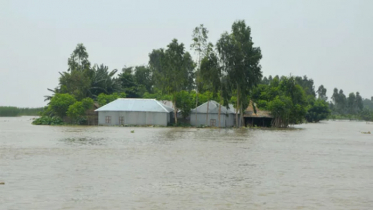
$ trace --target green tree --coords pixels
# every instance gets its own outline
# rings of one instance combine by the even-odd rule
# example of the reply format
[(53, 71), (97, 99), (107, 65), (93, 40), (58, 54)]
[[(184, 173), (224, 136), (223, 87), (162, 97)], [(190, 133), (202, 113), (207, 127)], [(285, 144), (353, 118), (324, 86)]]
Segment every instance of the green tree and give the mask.
[(178, 109), (176, 101), (176, 95), (179, 91), (184, 90), (190, 90), (190, 82), (194, 81), (192, 72), (194, 68), (194, 63), (191, 58), (190, 54), (186, 52), (183, 44), (174, 39), (168, 46), (166, 50), (155, 50), (149, 55), (150, 59), (149, 63), (150, 67), (155, 75), (155, 79), (160, 81), (155, 81), (155, 83), (162, 92), (167, 94), (172, 95), (172, 101), (174, 105), (175, 116), (175, 123), (177, 123), (177, 116), (176, 114)]
[[(54, 93), (52, 94), (61, 93), (67, 93), (73, 95), (77, 100), (81, 100), (86, 97), (95, 98), (101, 93), (111, 94), (120, 90), (120, 85), (118, 80), (114, 76), (118, 70), (109, 71), (107, 66), (103, 65), (94, 65), (91, 69), (91, 65), (88, 59), (88, 54), (83, 44), (78, 44), (68, 60), (68, 70), (65, 72), (60, 72), (59, 85), (56, 89), (47, 89)], [(48, 101), (54, 96), (45, 96), (45, 100)]]
[(85, 47), (81, 42), (80, 44), (78, 44), (68, 60), (68, 67), (69, 65), (68, 71), (85, 71), (90, 69), (90, 65), (91, 65), (88, 59), (88, 55), (87, 51)]
[(114, 93), (110, 95), (105, 95), (107, 94), (102, 93), (97, 97), (97, 101), (99, 105), (99, 106), (103, 106), (119, 98), (126, 98), (126, 94), (123, 92), (121, 93)]
[(94, 102), (91, 98), (86, 98), (81, 101), (76, 101), (74, 104), (70, 105), (66, 113), (67, 113), (67, 116), (71, 118), (74, 122), (74, 123), (81, 124), (82, 121), (85, 120), (86, 111), (92, 108), (93, 108)]
[[(209, 47), (208, 51), (206, 56), (202, 59), (200, 69), (200, 73), (201, 81), (202, 79), (204, 85), (204, 89), (208, 90), (212, 92), (212, 97), (216, 97), (221, 89), (221, 80), (222, 74), (217, 55), (216, 54), (213, 50), (212, 48), (212, 44), (210, 44)], [(206, 114), (207, 112), (206, 119), (206, 125), (208, 125), (208, 118), (209, 102), (208, 100)], [(219, 108), (219, 126), (220, 124), (220, 115), (221, 105)], [(211, 99), (210, 97), (209, 100)]]
[(156, 89), (162, 92), (160, 93), (163, 93), (164, 89), (164, 83), (165, 79), (163, 75), (166, 73), (166, 62), (165, 53), (164, 49), (156, 49), (158, 50), (153, 50), (149, 55), (149, 68), (152, 73), (152, 79), (155, 90)]
[[(258, 84), (261, 80), (262, 75), (260, 63), (259, 63), (262, 57), (261, 51), (259, 47), (254, 47), (254, 44), (252, 40), (250, 27), (246, 26), (245, 21), (235, 21), (232, 26), (232, 30), (230, 34), (224, 33), (218, 41), (217, 48), (222, 66), (227, 75), (228, 83), (231, 87), (232, 90), (236, 92), (237, 98), (236, 108), (241, 114), (246, 107), (241, 99), (247, 99), (250, 91), (250, 90)], [(238, 119), (238, 111), (236, 113), (236, 125), (239, 126)], [(244, 116), (241, 115), (241, 122)]]
[(116, 78), (114, 77), (117, 72), (116, 68), (115, 70), (109, 71), (109, 67), (104, 65), (104, 64), (99, 65), (95, 64), (88, 74), (90, 79), (90, 85), (88, 89), (88, 96), (92, 98), (96, 98), (99, 94), (103, 93), (107, 94), (111, 94), (115, 92), (119, 92), (121, 89), (120, 81)]
[(193, 106), (193, 96), (188, 91), (182, 90), (176, 94), (176, 103), (179, 104), (179, 108), (184, 119), (188, 116), (189, 116), (191, 110)]
[(330, 112), (329, 106), (327, 102), (325, 100), (321, 99), (317, 99), (309, 105), (308, 105), (307, 109), (308, 109), (305, 117), (308, 122), (318, 122), (325, 119), (329, 116)]
[(335, 88), (332, 96), (332, 100), (334, 105), (333, 111), (337, 114), (339, 114), (343, 115), (347, 113), (347, 99), (343, 92), (342, 88), (341, 90), (340, 88), (339, 92), (337, 88)]
[(356, 101), (356, 97), (354, 93), (350, 93), (347, 99), (347, 110), (348, 114), (352, 114), (352, 115), (356, 114), (357, 109), (356, 104), (357, 106)]
[(312, 96), (308, 98), (312, 99), (311, 100), (316, 97), (316, 91), (315, 93), (314, 83), (313, 79), (309, 79), (305, 74), (302, 79), (302, 77), (295, 77), (295, 81), (301, 86), (307, 96)]
[[(206, 53), (209, 45), (207, 41), (208, 39), (208, 30), (201, 23), (201, 25), (197, 27), (193, 30), (192, 39), (193, 43), (190, 46), (193, 51), (197, 54), (196, 65), (195, 84), (196, 82), (196, 95), (195, 100), (196, 108), (198, 105), (198, 99), (199, 101), (198, 93), (202, 91), (203, 85), (203, 83), (200, 72), (202, 59), (206, 56)], [(197, 121), (197, 114), (196, 117), (196, 123)]]
[(322, 85), (320, 85), (317, 91), (318, 96), (318, 100), (319, 99), (326, 101), (327, 101), (328, 98), (326, 94), (327, 93), (327, 89)]
[(292, 103), (290, 98), (285, 96), (276, 96), (275, 98), (268, 103), (268, 109), (274, 117), (273, 124), (276, 127), (288, 127), (288, 126), (290, 122), (290, 117), (289, 117), (291, 113)]
[(123, 68), (122, 69), (122, 74), (121, 72), (118, 76), (119, 80), (121, 83), (122, 90), (125, 92), (127, 97), (130, 98), (138, 98), (142, 96), (139, 93), (139, 88), (137, 82), (136, 84), (136, 79), (133, 73), (133, 67), (125, 67)]
[(146, 66), (136, 66), (134, 70), (135, 73), (134, 74), (135, 80), (138, 86), (140, 86), (141, 93), (139, 93), (139, 95), (143, 95), (146, 92), (151, 93), (153, 90), (153, 84), (152, 73), (150, 68)]
[(72, 95), (68, 94), (64, 93), (66, 94), (55, 94), (54, 96), (51, 100), (49, 104), (50, 110), (56, 115), (62, 118), (62, 117), (66, 116), (66, 113), (70, 105), (74, 104), (76, 101), (76, 100)]
[(359, 92), (356, 92), (356, 97), (355, 101), (356, 100), (355, 102), (356, 112), (358, 112), (362, 111), (364, 107), (363, 102), (363, 100)]

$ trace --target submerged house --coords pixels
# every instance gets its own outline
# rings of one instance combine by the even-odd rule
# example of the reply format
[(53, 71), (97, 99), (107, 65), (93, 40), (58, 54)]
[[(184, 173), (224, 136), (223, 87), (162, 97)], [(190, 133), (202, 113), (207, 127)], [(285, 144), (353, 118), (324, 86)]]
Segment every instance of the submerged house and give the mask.
[(244, 118), (245, 127), (250, 126), (267, 127), (271, 127), (272, 125), (273, 118), (269, 111), (263, 111), (258, 109), (256, 106), (255, 110), (251, 101), (249, 105), (247, 108), (244, 112), (243, 118)]
[(190, 119), (190, 124), (194, 126), (206, 125), (206, 117), (208, 117), (207, 121), (207, 125), (209, 126), (216, 127), (233, 127), (235, 124), (235, 110), (233, 109), (228, 109), (222, 105), (221, 104), (220, 113), (220, 126), (219, 123), (219, 108), (220, 104), (215, 101), (211, 100), (208, 102), (206, 102), (202, 104), (194, 109), (191, 110)]
[(166, 126), (173, 122), (173, 108), (169, 107), (154, 99), (125, 98), (120, 98), (99, 108), (95, 110), (98, 114), (98, 125), (155, 125)]

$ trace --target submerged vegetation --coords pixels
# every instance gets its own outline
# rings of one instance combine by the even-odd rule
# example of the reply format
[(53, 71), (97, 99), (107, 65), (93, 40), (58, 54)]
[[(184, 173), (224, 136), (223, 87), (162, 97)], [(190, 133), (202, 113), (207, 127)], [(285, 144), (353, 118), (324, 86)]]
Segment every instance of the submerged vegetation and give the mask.
[(65, 124), (61, 118), (56, 116), (52, 117), (46, 116), (42, 116), (42, 117), (35, 119), (32, 123), (32, 124), (37, 125), (61, 125)]
[(22, 116), (38, 116), (43, 110), (43, 108), (23, 108), (4, 106), (0, 106), (0, 118), (1, 116), (5, 117)]
[(263, 56), (260, 47), (254, 45), (250, 27), (243, 21), (237, 21), (232, 24), (231, 32), (224, 32), (215, 44), (208, 41), (208, 31), (202, 24), (193, 30), (191, 48), (196, 56), (195, 61), (184, 45), (174, 38), (165, 48), (155, 49), (149, 53), (148, 65), (129, 67), (125, 66), (120, 70), (111, 70), (103, 64), (91, 65), (87, 50), (83, 44), (78, 44), (68, 60), (68, 69), (60, 74), (58, 87), (50, 90), (53, 94), (44, 98), (49, 103), (42, 113), (43, 117), (35, 121), (34, 124), (57, 124), (65, 122), (76, 124), (84, 124), (87, 120), (87, 113), (118, 98), (152, 98), (172, 101), (175, 112), (175, 124), (179, 125), (176, 112), (180, 110), (184, 119), (189, 116), (190, 110), (210, 100), (214, 100), (227, 107), (231, 102), (236, 110), (236, 125), (242, 124), (243, 115), (239, 115), (253, 102), (254, 109), (269, 110), (274, 118), (273, 127), (287, 127), (292, 124), (296, 124), (306, 122), (318, 122), (332, 116), (343, 115), (348, 113), (366, 120), (372, 120), (372, 110), (363, 109), (363, 105), (368, 107), (369, 102), (363, 101), (358, 92), (345, 100), (346, 105), (342, 106), (340, 101), (344, 101), (333, 94), (333, 102), (327, 102), (326, 89), (321, 85), (316, 92), (313, 80), (307, 77), (289, 76), (262, 77), (260, 61)]

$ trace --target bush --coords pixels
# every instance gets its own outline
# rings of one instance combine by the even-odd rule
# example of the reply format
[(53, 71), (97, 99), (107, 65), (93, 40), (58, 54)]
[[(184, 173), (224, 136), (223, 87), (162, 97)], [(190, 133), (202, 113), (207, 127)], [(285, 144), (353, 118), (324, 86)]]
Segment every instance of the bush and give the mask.
[(66, 113), (70, 105), (74, 104), (76, 101), (76, 100), (72, 95), (68, 94), (55, 94), (55, 95), (50, 101), (50, 102), (49, 106), (51, 111), (55, 114), (60, 117), (62, 117), (66, 116)]
[(62, 125), (64, 124), (63, 120), (59, 117), (56, 116), (52, 117), (47, 116), (43, 116), (43, 117), (38, 118), (33, 121), (32, 124), (37, 125)]

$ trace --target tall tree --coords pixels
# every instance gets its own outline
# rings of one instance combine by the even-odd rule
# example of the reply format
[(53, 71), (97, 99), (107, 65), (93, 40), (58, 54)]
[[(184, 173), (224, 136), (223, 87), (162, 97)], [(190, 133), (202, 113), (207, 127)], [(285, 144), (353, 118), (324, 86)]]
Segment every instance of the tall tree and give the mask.
[[(100, 65), (94, 65), (91, 69), (91, 65), (88, 59), (88, 54), (83, 44), (78, 44), (68, 60), (68, 70), (64, 72), (60, 73), (59, 86), (53, 90), (47, 89), (51, 91), (55, 94), (58, 93), (67, 93), (73, 95), (77, 100), (81, 100), (84, 98), (89, 97), (94, 99), (101, 93), (111, 94), (120, 90), (120, 86), (118, 80), (114, 77), (117, 71), (117, 70), (109, 71), (108, 67), (102, 64)], [(46, 96), (46, 100), (50, 100), (53, 96)]]
[(149, 93), (152, 93), (153, 88), (153, 84), (152, 73), (149, 67), (145, 66), (136, 66), (134, 70), (134, 74), (135, 80), (138, 85), (141, 92), (140, 95), (143, 95), (145, 91)]
[(91, 64), (90, 63), (88, 59), (88, 54), (85, 46), (81, 43), (77, 45), (77, 46), (73, 52), (68, 60), (68, 67), (69, 65), (68, 71), (75, 71), (73, 70), (82, 71), (87, 70), (89, 69)]
[(358, 112), (362, 111), (364, 107), (363, 102), (363, 100), (359, 92), (356, 92), (356, 100), (355, 98), (356, 102), (355, 100), (356, 108), (356, 112)]
[(166, 50), (161, 49), (155, 50), (149, 55), (150, 59), (149, 63), (150, 67), (155, 75), (155, 83), (162, 91), (164, 93), (172, 95), (172, 99), (174, 107), (174, 115), (175, 121), (177, 124), (177, 110), (178, 108), (176, 103), (177, 99), (177, 93), (182, 90), (189, 90), (194, 84), (190, 84), (194, 79), (194, 74), (192, 74), (195, 65), (189, 53), (185, 51), (184, 44), (180, 43), (175, 39), (168, 45)]
[[(246, 25), (244, 21), (237, 21), (233, 23), (231, 33), (229, 34), (225, 32), (218, 41), (217, 48), (223, 69), (227, 75), (229, 83), (233, 91), (235, 91), (237, 96), (237, 110), (239, 109), (241, 114), (241, 123), (243, 118), (243, 109), (247, 107), (243, 107), (243, 99), (247, 99), (251, 88), (255, 86), (260, 82), (262, 75), (260, 63), (259, 63), (262, 57), (261, 51), (259, 47), (254, 47), (254, 44), (252, 40), (250, 27)], [(238, 117), (238, 110), (236, 113), (236, 125), (239, 126)]]
[(310, 98), (315, 98), (316, 96), (315, 88), (314, 87), (314, 83), (313, 79), (310, 78), (310, 80), (305, 74), (302, 79), (302, 77), (295, 77), (296, 82), (300, 85), (308, 96), (313, 96)]
[(161, 91), (161, 93), (164, 93), (164, 76), (166, 69), (165, 70), (166, 64), (166, 57), (164, 49), (156, 49), (149, 53), (149, 68), (152, 74), (152, 79), (154, 86), (156, 89)]
[[(208, 52), (207, 52), (206, 56), (202, 59), (200, 69), (200, 75), (203, 82), (205, 88), (213, 93), (212, 97), (217, 97), (218, 93), (221, 89), (221, 80), (222, 74), (217, 55), (216, 54), (213, 50), (213, 45), (209, 44)], [(207, 104), (206, 125), (208, 125), (208, 118), (209, 102), (210, 98), (209, 97)], [(220, 116), (221, 104), (219, 107), (219, 128), (220, 126)]]
[(318, 96), (318, 100), (319, 99), (326, 101), (327, 101), (328, 97), (326, 96), (327, 90), (323, 85), (320, 85), (317, 91)]
[(135, 77), (133, 74), (133, 67), (124, 67), (123, 66), (122, 71), (118, 76), (119, 80), (121, 84), (122, 89), (125, 93), (128, 98), (137, 98), (141, 97), (138, 92), (138, 85), (136, 82)]
[[(204, 26), (202, 23), (201, 25), (197, 27), (193, 30), (192, 39), (193, 43), (190, 46), (192, 50), (194, 50), (197, 55), (196, 68), (195, 78), (196, 88), (196, 108), (198, 105), (198, 94), (201, 90), (203, 86), (203, 84), (200, 71), (201, 67), (201, 63), (202, 59), (206, 56), (208, 45), (207, 38), (208, 40), (208, 31)], [(196, 123), (197, 121), (197, 115), (195, 116), (196, 118)]]
[(349, 114), (356, 114), (357, 109), (356, 104), (356, 97), (354, 93), (350, 93), (347, 99), (347, 110)]

